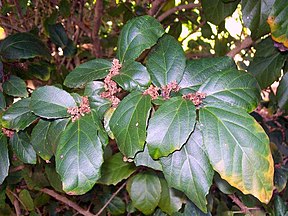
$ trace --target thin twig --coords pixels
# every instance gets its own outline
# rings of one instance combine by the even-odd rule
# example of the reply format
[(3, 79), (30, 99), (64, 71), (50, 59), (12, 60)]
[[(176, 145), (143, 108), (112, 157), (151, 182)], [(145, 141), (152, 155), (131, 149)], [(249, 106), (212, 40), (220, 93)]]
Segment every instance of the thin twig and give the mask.
[(233, 49), (226, 54), (226, 56), (228, 56), (232, 58), (237, 54), (243, 49), (245, 49), (249, 47), (253, 44), (253, 41), (251, 37), (246, 37), (244, 40)]
[(189, 32), (189, 34), (180, 41), (181, 43), (185, 40), (191, 35), (195, 33), (202, 27), (206, 24), (206, 21), (202, 21), (195, 29), (192, 30), (194, 31)]
[(232, 199), (233, 202), (240, 208), (241, 212), (247, 214), (251, 215), (251, 212), (250, 212), (248, 207), (244, 205), (241, 201), (236, 195), (232, 194), (231, 194), (227, 196), (231, 199)]
[(184, 9), (187, 10), (192, 9), (198, 7), (202, 6), (200, 5), (202, 4), (188, 3), (190, 4), (180, 5), (175, 7), (170, 9), (171, 10), (168, 10), (162, 14), (157, 18), (160, 22), (164, 20), (166, 18), (172, 14), (173, 14), (178, 11), (180, 11)]
[(64, 196), (61, 195), (52, 190), (45, 188), (41, 189), (40, 190), (40, 191), (46, 194), (47, 194), (57, 200), (69, 206), (75, 210), (79, 213), (85, 216), (95, 216), (88, 210), (86, 210), (81, 207), (75, 203)]
[(105, 209), (111, 202), (120, 191), (125, 187), (127, 182), (124, 183), (120, 186), (116, 192), (114, 192), (110, 198), (100, 210), (99, 210), (95, 216), (97, 216), (101, 215), (101, 214)]
[(104, 10), (103, 4), (103, 0), (97, 0), (94, 9), (94, 24), (92, 32), (93, 48), (93, 53), (97, 58), (101, 57), (101, 47), (99, 35), (100, 25), (101, 27), (101, 21), (103, 13), (103, 8)]
[(161, 6), (166, 0), (155, 0), (152, 2), (152, 6), (148, 12), (148, 15), (153, 16), (157, 13), (158, 10)]

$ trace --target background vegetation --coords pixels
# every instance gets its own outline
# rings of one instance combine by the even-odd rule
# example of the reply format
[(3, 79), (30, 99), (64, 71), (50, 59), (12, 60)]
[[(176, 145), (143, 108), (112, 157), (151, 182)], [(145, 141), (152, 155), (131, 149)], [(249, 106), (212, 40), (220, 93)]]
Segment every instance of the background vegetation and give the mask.
[[(99, 0), (95, 1), (75, 0), (53, 0), (49, 1), (35, 0), (6, 0), (0, 2), (0, 109), (2, 133), (0, 133), (0, 179), (2, 183), (0, 187), (0, 215), (73, 215), (77, 214), (90, 215), (215, 215), (287, 215), (288, 191), (286, 187), (288, 176), (287, 158), (288, 126), (287, 112), (288, 108), (288, 75), (287, 71), (288, 23), (288, 4), (282, 0), (203, 0), (199, 1), (149, 0), (135, 1)], [(207, 205), (196, 199), (191, 201), (191, 194), (185, 190), (183, 184), (176, 190), (169, 188), (171, 182), (164, 178), (158, 164), (143, 163), (143, 159), (133, 160), (119, 146), (118, 127), (110, 127), (119, 123), (115, 117), (110, 120), (115, 123), (107, 127), (114, 109), (108, 109), (112, 102), (98, 95), (104, 84), (86, 83), (93, 80), (100, 80), (107, 84), (107, 74), (112, 65), (105, 60), (88, 64), (82, 64), (95, 58), (111, 60), (117, 56), (122, 64), (127, 57), (120, 50), (128, 50), (119, 40), (123, 26), (131, 24), (131, 18), (149, 15), (155, 17), (169, 36), (164, 36), (162, 47), (157, 43), (163, 49), (169, 47), (166, 42), (171, 40), (171, 61), (175, 61), (175, 55), (182, 55), (173, 41), (175, 38), (182, 45), (187, 62), (191, 62), (191, 71), (203, 71), (211, 77), (213, 72), (236, 67), (253, 75), (240, 81), (241, 85), (256, 79), (261, 89), (261, 100), (258, 104), (257, 90), (248, 85), (247, 90), (252, 100), (245, 105), (245, 117), (247, 110), (260, 123), (270, 139), (270, 146), (274, 162), (274, 174), (269, 174), (274, 180), (273, 195), (269, 203), (264, 204), (244, 191), (231, 186), (216, 173), (211, 181), (211, 186), (207, 196)], [(66, 180), (55, 160), (62, 158), (60, 153), (55, 153), (60, 138), (65, 141), (65, 135), (61, 134), (66, 127), (73, 131), (73, 125), (59, 107), (49, 107), (56, 99), (46, 94), (51, 90), (54, 94), (55, 89), (42, 88), (43, 92), (34, 90), (46, 85), (59, 87), (59, 97), (66, 100), (60, 104), (67, 108), (76, 101), (80, 108), (88, 104), (79, 95), (88, 95), (92, 110), (97, 110), (97, 119), (104, 120), (104, 130), (101, 122), (94, 125), (102, 143), (110, 135), (109, 142), (103, 152), (102, 178), (92, 183), (87, 183), (80, 196), (80, 186), (73, 191), (62, 187), (62, 181)], [(131, 95), (138, 95), (130, 81), (127, 88), (127, 79), (114, 79), (123, 90), (116, 95), (127, 102), (122, 109), (136, 105), (126, 99)], [(149, 60), (155, 58), (148, 49), (157, 42), (140, 50), (139, 55), (130, 57), (142, 63), (153, 74)], [(91, 71), (96, 70), (97, 77), (80, 77), (84, 70)], [(163, 86), (161, 79), (152, 77), (152, 83), (159, 87)], [(139, 202), (143, 190), (137, 195), (138, 188), (144, 188), (146, 200)], [(41, 97), (48, 104), (36, 109)], [(154, 101), (154, 107), (162, 106), (163, 100)], [(155, 142), (149, 135), (149, 126), (147, 143)], [(145, 98), (138, 107), (145, 109)], [(148, 87), (147, 82), (141, 77), (144, 86)], [(143, 26), (143, 35), (149, 31)], [(55, 144), (46, 149), (45, 144)], [(59, 119), (54, 121), (45, 121), (51, 118)], [(157, 41), (164, 32), (155, 37)], [(86, 120), (91, 117), (84, 116), (81, 120)], [(117, 141), (111, 139), (113, 132)], [(130, 156), (134, 157), (135, 152), (129, 152)], [(85, 90), (77, 87), (85, 85)], [(49, 114), (52, 108), (56, 113)], [(151, 21), (151, 27), (157, 22)], [(157, 199), (157, 190), (161, 195)]]

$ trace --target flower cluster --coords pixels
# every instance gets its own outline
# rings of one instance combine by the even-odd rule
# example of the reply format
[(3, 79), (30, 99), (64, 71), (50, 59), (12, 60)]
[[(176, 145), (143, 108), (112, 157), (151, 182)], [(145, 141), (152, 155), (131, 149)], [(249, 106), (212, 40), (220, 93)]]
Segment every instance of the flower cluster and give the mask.
[(101, 97), (109, 99), (112, 103), (112, 107), (117, 107), (120, 101), (119, 98), (116, 97), (115, 94), (121, 91), (121, 88), (118, 88), (116, 82), (112, 80), (112, 77), (119, 74), (119, 72), (122, 66), (119, 61), (118, 59), (114, 59), (113, 58), (111, 70), (110, 68), (109, 73), (104, 80), (104, 84), (105, 92), (103, 92), (101, 93)]
[(200, 106), (198, 105), (202, 104), (203, 99), (206, 98), (206, 93), (197, 92), (195, 93), (189, 93), (185, 95), (181, 96), (185, 99), (192, 101), (195, 106)]
[(180, 86), (178, 85), (176, 81), (172, 81), (172, 82), (164, 86), (162, 86), (162, 97), (166, 100), (170, 98), (170, 95), (171, 91), (176, 92), (178, 92), (180, 90)]
[(3, 128), (2, 129), (3, 134), (10, 138), (12, 138), (14, 134), (14, 131), (9, 129)]
[(158, 90), (159, 92), (159, 88), (155, 86), (151, 85), (150, 86), (150, 87), (143, 92), (143, 95), (150, 95), (153, 100), (154, 100), (155, 98), (156, 100), (159, 95)]
[(83, 116), (87, 113), (90, 113), (91, 111), (89, 104), (89, 101), (87, 96), (83, 96), (85, 97), (82, 97), (82, 100), (79, 107), (78, 106), (74, 107), (70, 107), (67, 109), (67, 113), (69, 113), (72, 117), (72, 122), (76, 121), (78, 119), (82, 116)]

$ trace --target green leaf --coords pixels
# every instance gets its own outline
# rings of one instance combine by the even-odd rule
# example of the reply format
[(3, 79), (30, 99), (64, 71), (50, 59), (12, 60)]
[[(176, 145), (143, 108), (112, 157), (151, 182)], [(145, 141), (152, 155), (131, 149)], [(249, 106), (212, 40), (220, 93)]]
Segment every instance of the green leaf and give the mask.
[(267, 19), (270, 12), (275, 1), (276, 0), (252, 0), (254, 1), (246, 0), (242, 0), (241, 3), (242, 9), (243, 19), (245, 26), (249, 28), (251, 31), (251, 35), (253, 39), (257, 39), (266, 34), (269, 33), (269, 26), (267, 23)]
[(105, 98), (102, 98), (101, 95), (102, 92), (105, 91), (104, 87), (104, 83), (100, 81), (94, 81), (87, 83), (87, 84), (85, 88), (84, 95), (86, 95), (89, 97), (90, 107), (92, 109), (94, 109), (99, 117), (99, 119), (102, 119), (105, 113), (111, 106), (111, 101)]
[(262, 203), (268, 203), (272, 195), (273, 185), (273, 178), (274, 170), (273, 161), (269, 146), (269, 140), (264, 131), (254, 118), (248, 114), (243, 109), (228, 106), (222, 103), (223, 104), (214, 104), (200, 109), (200, 122), (203, 133), (204, 144), (206, 148), (209, 159), (215, 171), (219, 173), (221, 177), (231, 185), (239, 189), (245, 194), (251, 194), (258, 198)]
[(148, 119), (151, 107), (151, 97), (146, 95), (145, 97), (142, 92), (134, 91), (123, 99), (113, 114), (110, 120), (110, 128), (114, 135), (118, 146), (120, 151), (128, 158), (134, 158), (136, 153), (143, 150), (146, 138), (146, 134), (147, 120)]
[(123, 215), (125, 212), (126, 208), (125, 203), (121, 198), (116, 196), (117, 197), (114, 197), (112, 201), (111, 201), (107, 207), (108, 211), (112, 214), (110, 215)]
[(36, 153), (33, 148), (30, 142), (30, 139), (26, 132), (21, 132), (21, 131), (19, 132), (14, 134), (12, 138), (10, 138), (9, 143), (12, 147), (13, 150), (16, 155), (22, 162), (30, 164), (36, 164)]
[(12, 96), (17, 97), (27, 97), (28, 95), (28, 93), (26, 89), (26, 85), (25, 81), (18, 77), (13, 75), (11, 75), (10, 78), (3, 83), (3, 89), (4, 93), (5, 93)]
[(133, 60), (137, 58), (144, 50), (149, 48), (156, 44), (157, 40), (164, 34), (164, 30), (160, 23), (154, 18), (150, 16), (141, 16), (130, 20), (125, 25), (122, 30), (119, 37), (118, 42), (117, 57), (121, 63), (128, 60)]
[(61, 135), (62, 132), (64, 131), (70, 120), (68, 119), (56, 119), (58, 120), (53, 120), (51, 126), (50, 124), (49, 129), (47, 133), (47, 140), (50, 146), (51, 145), (52, 147), (52, 151), (54, 155), (56, 152), (57, 144)]
[(160, 207), (162, 211), (170, 215), (171, 215), (176, 212), (181, 208), (184, 201), (183, 194), (182, 194), (178, 191), (172, 188), (169, 188), (167, 183), (165, 179), (161, 178), (160, 180), (161, 186), (161, 198), (160, 198), (158, 206)]
[(282, 43), (288, 50), (288, 30), (287, 32), (288, 26), (287, 20), (286, 18), (288, 14), (288, 11), (287, 2), (280, 0), (276, 0), (274, 4), (273, 5), (271, 12), (267, 21), (268, 22), (270, 26), (272, 39), (279, 43)]
[(13, 129), (14, 130), (19, 131), (24, 129), (33, 123), (37, 118), (31, 111), (29, 107), (31, 99), (29, 98), (25, 98), (18, 101), (15, 103), (5, 111), (4, 112), (2, 118), (2, 123), (5, 128)]
[(45, 164), (45, 173), (48, 180), (51, 186), (57, 191), (63, 193), (62, 186), (62, 184), (60, 176), (56, 171), (54, 165), (50, 164)]
[(49, 119), (54, 118), (60, 118), (67, 117), (71, 116), (67, 113), (67, 109), (70, 107), (75, 107), (76, 103), (71, 95), (65, 91), (53, 86), (43, 86), (45, 87), (40, 87), (33, 92), (31, 96), (31, 100), (30, 107), (32, 111), (33, 112), (37, 115), (41, 117)]
[(250, 63), (249, 67), (246, 69), (250, 72), (255, 76), (261, 88), (262, 89), (263, 89), (269, 86), (281, 76), (281, 70), (284, 65), (285, 61), (287, 57), (287, 54), (284, 54), (278, 51), (278, 49), (274, 47), (273, 40), (272, 42), (271, 38), (267, 38), (260, 42), (256, 47), (256, 53), (254, 59)]
[(0, 109), (3, 110), (6, 108), (6, 103), (5, 98), (2, 92), (0, 90)]
[(177, 189), (185, 193), (189, 199), (193, 201), (199, 209), (200, 208), (203, 212), (207, 212), (207, 203), (206, 196), (209, 192), (210, 187), (212, 184), (214, 172), (212, 167), (206, 154), (204, 145), (203, 144), (203, 138), (201, 132), (197, 126), (187, 142), (180, 151), (177, 151), (167, 157), (164, 157), (160, 159), (163, 169), (164, 176), (167, 181), (169, 186)]
[(207, 20), (216, 25), (218, 25), (228, 16), (232, 15), (232, 14), (235, 10), (240, 0), (235, 1), (231, 2), (225, 3), (221, 0), (212, 0), (214, 1), (208, 0), (202, 0), (201, 4), (203, 8), (203, 11)]
[(141, 63), (134, 61), (125, 61), (123, 64), (119, 75), (114, 76), (113, 78), (121, 88), (127, 91), (138, 90), (140, 90), (149, 85), (150, 81), (150, 76), (146, 68)]
[(147, 145), (145, 145), (144, 150), (145, 151), (139, 152), (137, 153), (135, 157), (134, 161), (137, 167), (138, 166), (145, 166), (153, 169), (156, 170), (162, 171), (162, 167), (161, 163), (157, 160), (153, 160), (149, 153)]
[(51, 40), (56, 46), (64, 48), (68, 43), (68, 37), (64, 28), (62, 24), (61, 23), (57, 23), (52, 25), (50, 24), (47, 29)]
[(5, 179), (8, 175), (9, 168), (10, 164), (8, 151), (7, 144), (7, 139), (4, 134), (0, 132), (0, 159), (1, 163), (0, 168), (0, 185), (2, 184)]
[(213, 75), (205, 82), (201, 86), (198, 91), (206, 94), (205, 103), (209, 104), (216, 103), (226, 103), (232, 106), (236, 105), (237, 106), (242, 108), (250, 112), (254, 110), (258, 105), (260, 97), (260, 90), (258, 84), (256, 80), (252, 75), (248, 73), (243, 71), (239, 71), (235, 69), (230, 69), (224, 70), (218, 73)]
[(19, 198), (20, 202), (24, 207), (26, 210), (30, 211), (34, 210), (34, 205), (33, 200), (28, 190), (24, 189), (19, 193)]
[(161, 87), (173, 81), (180, 82), (183, 76), (186, 62), (185, 54), (181, 46), (177, 40), (173, 37), (169, 35), (164, 35), (159, 41), (149, 54), (147, 62), (147, 68), (151, 76), (152, 83), (157, 86)]
[(137, 170), (134, 164), (135, 163), (124, 162), (123, 160), (123, 156), (120, 152), (115, 154), (107, 160), (106, 160), (101, 168), (101, 177), (97, 182), (102, 184), (111, 185), (111, 184), (116, 185), (121, 181), (124, 179), (126, 179)]
[(288, 110), (288, 73), (286, 73), (282, 78), (277, 89), (277, 93), (276, 95), (278, 103), (278, 107), (281, 109), (286, 110)]
[(196, 110), (194, 104), (190, 101), (186, 100), (181, 97), (175, 97), (170, 99), (163, 104), (159, 108), (152, 117), (149, 122), (147, 133), (147, 138), (146, 140), (149, 152), (153, 159), (157, 159), (161, 157), (166, 156), (175, 151), (180, 149), (187, 140), (192, 131), (193, 131), (196, 119)]
[(77, 48), (73, 41), (70, 39), (68, 39), (68, 43), (67, 44), (65, 48), (64, 46), (63, 52), (64, 56), (69, 57), (73, 57), (73, 55), (75, 55), (77, 51)]
[(51, 57), (49, 51), (45, 45), (39, 38), (32, 34), (28, 33), (17, 33), (9, 36), (2, 41), (1, 40), (0, 47), (0, 54), (3, 58), (8, 59), (26, 59), (33, 58), (37, 56), (43, 56), (49, 58)]
[(217, 73), (222, 70), (232, 68), (236, 68), (233, 59), (228, 57), (219, 57), (217, 58), (204, 58), (197, 60), (187, 60), (185, 69), (183, 77), (179, 85), (180, 85), (181, 88), (194, 87), (198, 89), (209, 77), (216, 73)]
[(288, 214), (288, 210), (287, 206), (283, 200), (278, 194), (277, 196), (275, 196), (274, 206), (274, 210), (275, 216), (287, 216)]
[(199, 209), (191, 202), (187, 202), (187, 204), (185, 206), (184, 212), (182, 213), (177, 213), (172, 216), (191, 216), (189, 215), (198, 216), (212, 216), (211, 213), (206, 213), (206, 214), (204, 213)]
[(29, 73), (35, 77), (36, 78), (42, 81), (48, 81), (50, 78), (50, 70), (49, 65), (45, 62), (40, 62), (42, 63), (38, 63), (30, 64), (29, 67)]
[(34, 149), (39, 156), (43, 159), (49, 161), (50, 159), (53, 155), (52, 145), (48, 142), (48, 136), (49, 128), (52, 123), (51, 121), (48, 121), (40, 119), (40, 120), (37, 124), (33, 129), (31, 135), (31, 143)]
[(82, 117), (74, 122), (70, 123), (61, 135), (57, 148), (56, 155), (56, 170), (59, 174), (63, 183), (63, 189), (67, 194), (80, 195), (85, 193), (91, 189), (100, 177), (100, 168), (103, 162), (103, 155), (102, 144), (97, 133), (97, 127), (95, 123), (96, 115), (92, 113)]
[(127, 190), (129, 194), (133, 204), (136, 208), (146, 215), (153, 213), (158, 204), (160, 199), (161, 189), (161, 185), (158, 176), (151, 172), (143, 172), (145, 173), (140, 173), (136, 175), (129, 180), (130, 181), (127, 185)]
[(284, 190), (287, 184), (288, 176), (288, 167), (282, 166), (280, 167), (275, 167), (274, 178), (274, 182), (275, 188), (276, 188), (278, 192), (280, 192)]
[(64, 81), (64, 85), (71, 88), (78, 88), (93, 80), (102, 79), (109, 73), (109, 69), (111, 68), (112, 64), (110, 61), (103, 59), (94, 59), (80, 65), (70, 72), (67, 76)]

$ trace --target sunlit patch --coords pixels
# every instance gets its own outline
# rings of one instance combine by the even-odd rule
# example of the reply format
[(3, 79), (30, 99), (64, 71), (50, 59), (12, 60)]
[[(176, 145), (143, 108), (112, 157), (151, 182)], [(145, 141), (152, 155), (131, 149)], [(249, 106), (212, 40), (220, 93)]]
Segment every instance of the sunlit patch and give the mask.
[(6, 34), (4, 28), (3, 29), (0, 25), (0, 40), (2, 40), (6, 38)]

